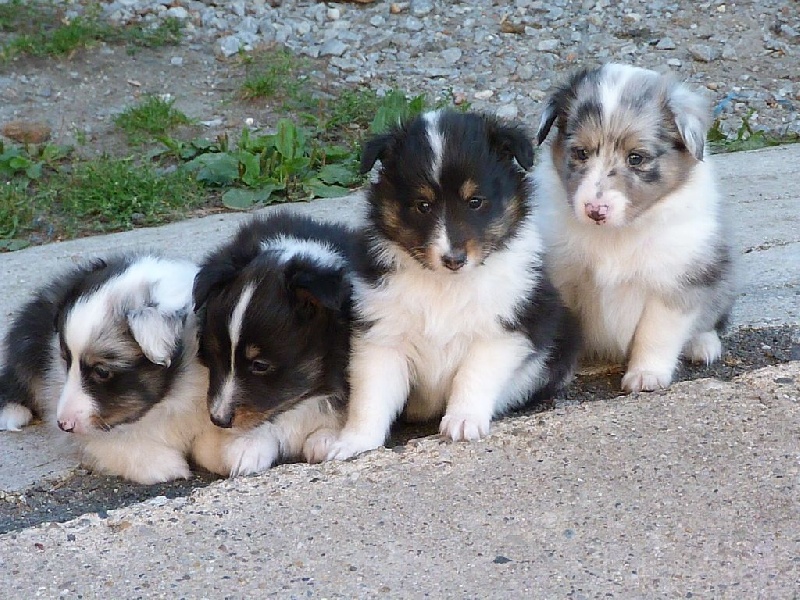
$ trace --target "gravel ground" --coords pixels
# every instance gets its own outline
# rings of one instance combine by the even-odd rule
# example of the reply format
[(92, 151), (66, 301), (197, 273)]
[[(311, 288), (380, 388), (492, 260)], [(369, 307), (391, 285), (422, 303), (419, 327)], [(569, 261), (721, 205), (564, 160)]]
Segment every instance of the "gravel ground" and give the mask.
[[(111, 118), (144, 93), (168, 93), (179, 100), (176, 105), (204, 124), (210, 134), (240, 130), (247, 118), (257, 121), (269, 111), (237, 101), (234, 93), (244, 72), (236, 56), (264, 46), (282, 45), (311, 60), (316, 78), (333, 93), (340, 87), (367, 86), (381, 92), (394, 88), (439, 99), (449, 95), (476, 108), (518, 118), (536, 127), (544, 98), (568, 72), (580, 66), (615, 60), (668, 71), (706, 91), (721, 120), (721, 128), (732, 136), (748, 114), (752, 125), (779, 133), (800, 132), (800, 72), (797, 68), (800, 36), (800, 7), (795, 0), (726, 1), (652, 0), (522, 0), (489, 2), (485, 0), (328, 3), (303, 1), (227, 0), (119, 0), (96, 2), (105, 18), (115, 23), (157, 23), (170, 16), (185, 22), (185, 38), (180, 47), (138, 51), (130, 57), (124, 49), (100, 46), (59, 61), (22, 58), (0, 68), (0, 121), (34, 117), (49, 121), (59, 142), (81, 140), (100, 151), (113, 148)], [(63, 1), (66, 19), (83, 13), (84, 0)]]
[[(46, 522), (63, 522), (88, 513), (96, 513), (104, 519), (108, 511), (153, 498), (186, 496), (196, 487), (207, 485), (216, 479), (211, 475), (198, 474), (189, 480), (149, 486), (134, 484), (117, 478), (94, 475), (82, 470), (78, 470), (62, 481), (41, 483), (20, 493), (7, 493), (0, 491), (0, 534), (25, 528)], [(731, 333), (724, 341), (725, 353), (721, 361), (708, 367), (684, 364), (679, 368), (678, 379), (683, 380), (711, 377), (729, 380), (747, 371), (800, 359), (800, 326), (758, 329), (741, 329)], [(531, 407), (523, 413), (540, 412), (554, 408), (617, 397), (620, 384), (621, 370), (580, 375), (572, 386), (551, 405)], [(401, 425), (396, 428), (388, 445), (398, 452), (402, 452), (410, 439), (436, 434), (437, 423), (421, 425)]]

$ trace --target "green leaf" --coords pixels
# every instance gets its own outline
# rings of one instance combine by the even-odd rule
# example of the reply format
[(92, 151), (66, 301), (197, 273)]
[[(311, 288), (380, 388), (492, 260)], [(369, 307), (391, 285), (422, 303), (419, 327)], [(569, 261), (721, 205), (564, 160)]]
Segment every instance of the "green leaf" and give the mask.
[(353, 151), (349, 148), (342, 146), (327, 146), (321, 149), (325, 157), (328, 162), (337, 162), (353, 156)]
[(197, 171), (197, 180), (203, 182), (214, 185), (228, 185), (238, 179), (239, 175), (239, 162), (237, 158), (227, 153), (205, 153), (195, 158), (184, 166), (191, 171)]
[(273, 185), (269, 185), (255, 190), (237, 189), (227, 190), (222, 196), (222, 203), (227, 208), (235, 210), (247, 210), (257, 205), (265, 205), (270, 203), (273, 192), (278, 191), (281, 186)]
[(31, 163), (25, 170), (25, 174), (29, 179), (33, 180), (37, 180), (41, 177), (42, 173), (42, 163)]
[(303, 184), (303, 189), (310, 195), (315, 198), (332, 198), (345, 196), (350, 193), (350, 189), (340, 186), (327, 184), (317, 179), (311, 179)]
[(326, 184), (338, 184), (344, 186), (349, 186), (357, 182), (357, 176), (351, 168), (341, 164), (328, 164), (318, 171), (317, 177)]
[(241, 176), (242, 182), (251, 187), (256, 185), (261, 174), (260, 157), (244, 150), (240, 150), (238, 154), (238, 160), (244, 168), (244, 170)]
[(58, 161), (70, 155), (73, 151), (73, 147), (69, 145), (47, 144), (42, 151), (41, 157), (43, 161), (48, 162)]
[(22, 170), (26, 169), (34, 163), (31, 160), (27, 158), (19, 156), (14, 156), (8, 161), (8, 165), (15, 170)]
[(7, 239), (5, 240), (0, 240), (0, 251), (6, 251), (10, 252), (20, 250), (26, 248), (31, 244), (27, 240), (19, 239)]
[(296, 157), (297, 143), (297, 128), (289, 119), (282, 119), (278, 122), (277, 131), (274, 141), (275, 146), (277, 150), (285, 160), (291, 160)]

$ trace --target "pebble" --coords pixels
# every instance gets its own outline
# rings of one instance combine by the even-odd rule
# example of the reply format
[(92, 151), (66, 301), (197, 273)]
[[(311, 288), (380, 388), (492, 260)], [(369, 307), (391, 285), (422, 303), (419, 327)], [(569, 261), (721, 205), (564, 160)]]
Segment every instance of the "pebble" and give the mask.
[(718, 51), (710, 46), (705, 44), (693, 44), (688, 47), (689, 53), (694, 60), (701, 62), (708, 63), (714, 61), (719, 55)]
[(174, 66), (182, 66), (184, 61), (185, 60), (181, 57), (179, 56), (175, 56), (170, 59), (170, 64)]
[(557, 39), (546, 39), (540, 40), (537, 44), (537, 50), (541, 52), (551, 52), (557, 49), (560, 45), (560, 41)]
[(319, 56), (335, 56), (340, 57), (348, 50), (348, 46), (344, 43), (336, 39), (330, 39), (323, 44), (319, 51)]
[(656, 45), (656, 49), (663, 50), (673, 50), (677, 47), (675, 43), (670, 37), (665, 37), (660, 39)]

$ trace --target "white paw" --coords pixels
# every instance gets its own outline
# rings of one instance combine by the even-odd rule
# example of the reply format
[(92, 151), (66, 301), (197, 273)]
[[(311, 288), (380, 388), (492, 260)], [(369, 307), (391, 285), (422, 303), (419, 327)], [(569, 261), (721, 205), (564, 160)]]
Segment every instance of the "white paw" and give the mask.
[(690, 341), (688, 347), (688, 356), (692, 361), (708, 365), (719, 359), (722, 353), (722, 345), (718, 335), (715, 331), (709, 331), (694, 336)]
[(445, 414), (440, 423), (440, 433), (454, 441), (472, 441), (477, 440), (485, 436), (489, 433), (490, 425), (490, 419), (473, 414), (457, 414)]
[(125, 473), (117, 474), (137, 483), (148, 485), (167, 482), (179, 479), (189, 479), (191, 476), (191, 472), (186, 460), (179, 454), (170, 452), (159, 456), (155, 460), (142, 462), (147, 464), (138, 465), (131, 468)]
[(326, 457), (326, 460), (344, 460), (365, 452), (372, 450), (381, 446), (383, 442), (383, 438), (377, 440), (372, 436), (342, 432), (337, 440), (332, 443)]
[(304, 443), (302, 453), (307, 462), (312, 463), (319, 463), (325, 461), (337, 439), (337, 433), (334, 429), (326, 428), (322, 428), (310, 434)]
[(650, 391), (668, 387), (671, 382), (672, 375), (671, 371), (660, 371), (637, 369), (629, 369), (622, 378), (622, 387), (624, 391), (631, 392)]
[(19, 431), (31, 422), (33, 416), (31, 411), (26, 406), (12, 402), (5, 405), (0, 411), (0, 431)]
[(244, 435), (235, 438), (228, 443), (224, 451), (226, 464), (230, 465), (230, 477), (262, 473), (272, 467), (278, 460), (280, 450), (278, 440), (270, 435)]

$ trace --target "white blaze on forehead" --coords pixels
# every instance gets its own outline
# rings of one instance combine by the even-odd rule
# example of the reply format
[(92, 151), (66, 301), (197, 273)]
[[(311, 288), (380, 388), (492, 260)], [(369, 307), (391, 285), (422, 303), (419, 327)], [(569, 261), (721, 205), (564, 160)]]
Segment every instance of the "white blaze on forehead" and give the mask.
[(614, 113), (618, 107), (622, 93), (626, 85), (633, 77), (647, 72), (643, 69), (627, 65), (618, 64), (617, 63), (605, 65), (602, 70), (602, 74), (599, 84), (599, 93), (604, 119), (606, 123), (610, 122)]
[(240, 297), (231, 315), (229, 323), (229, 330), (231, 345), (231, 374), (233, 373), (235, 364), (235, 353), (240, 337), (245, 313), (254, 293), (255, 287), (255, 283), (250, 283), (244, 288)]
[(427, 125), (427, 135), (432, 153), (431, 174), (434, 181), (438, 182), (441, 174), (445, 141), (444, 135), (439, 126), (440, 116), (440, 111), (433, 111), (425, 114), (423, 117)]
[(96, 292), (77, 301), (68, 312), (64, 323), (63, 336), (72, 358), (76, 362), (94, 343), (103, 331), (104, 325), (112, 321), (110, 315), (112, 308), (112, 299), (107, 285)]

